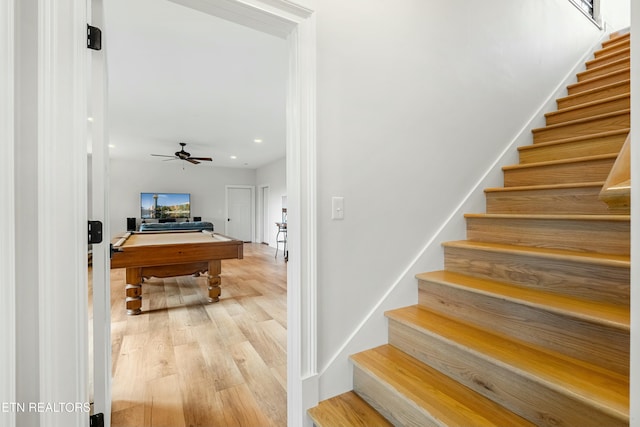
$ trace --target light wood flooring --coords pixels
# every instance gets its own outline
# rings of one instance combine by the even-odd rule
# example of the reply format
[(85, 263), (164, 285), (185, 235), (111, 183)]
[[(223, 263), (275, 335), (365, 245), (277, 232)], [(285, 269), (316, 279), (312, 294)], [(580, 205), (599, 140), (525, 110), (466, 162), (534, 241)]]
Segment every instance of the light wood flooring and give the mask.
[(125, 270), (112, 270), (112, 344), (113, 348), (112, 423), (113, 427), (250, 426), (287, 426), (286, 369), (286, 265), (282, 257), (274, 258), (275, 249), (259, 244), (245, 244), (244, 259), (222, 261), (222, 292), (220, 303), (206, 303), (206, 281), (204, 277), (153, 278), (143, 285), (143, 314), (127, 317), (124, 306)]

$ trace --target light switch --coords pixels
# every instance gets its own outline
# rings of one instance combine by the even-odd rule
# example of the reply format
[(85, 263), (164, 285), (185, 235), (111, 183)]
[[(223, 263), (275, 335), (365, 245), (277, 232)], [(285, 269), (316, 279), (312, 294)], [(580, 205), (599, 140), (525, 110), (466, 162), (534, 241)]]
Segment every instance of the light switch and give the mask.
[(344, 197), (338, 197), (334, 196), (333, 198), (332, 196), (332, 214), (331, 218), (334, 220), (339, 220), (344, 219)]

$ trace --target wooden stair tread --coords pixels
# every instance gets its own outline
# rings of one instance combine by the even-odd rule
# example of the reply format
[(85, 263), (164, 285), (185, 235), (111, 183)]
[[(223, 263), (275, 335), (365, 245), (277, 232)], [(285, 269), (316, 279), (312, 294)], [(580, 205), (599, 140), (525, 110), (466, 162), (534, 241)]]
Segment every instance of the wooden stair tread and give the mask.
[(480, 249), (482, 250), (508, 254), (524, 254), (545, 259), (566, 259), (575, 262), (580, 262), (592, 264), (599, 264), (623, 268), (630, 268), (630, 255), (596, 253), (572, 251), (563, 249), (511, 245), (499, 243), (471, 241), (466, 240), (452, 241), (443, 243), (443, 246), (474, 249)]
[(619, 37), (619, 38), (607, 40), (606, 44), (603, 42), (601, 49), (600, 49), (593, 53), (595, 57), (604, 56), (609, 52), (617, 50), (621, 50), (630, 45), (630, 41), (628, 37)]
[(608, 113), (603, 114), (586, 118), (583, 118), (561, 123), (551, 125), (544, 127), (532, 129), (532, 133), (536, 133), (547, 130), (553, 129), (557, 129), (577, 124), (588, 123), (596, 119), (606, 118), (611, 117), (617, 116), (625, 114), (630, 114), (630, 109), (625, 109), (619, 111)]
[(591, 66), (593, 64), (597, 64), (608, 59), (618, 56), (622, 55), (626, 55), (626, 58), (620, 58), (625, 59), (630, 57), (630, 47), (620, 49), (612, 53), (613, 47), (601, 49), (601, 53), (593, 59), (589, 60), (585, 63), (587, 67)]
[(548, 387), (568, 393), (617, 418), (628, 420), (629, 402), (628, 392), (629, 382), (628, 377), (564, 356), (506, 337), (430, 311), (415, 305), (386, 312), (387, 317), (429, 335), (437, 335), (446, 340), (452, 345), (474, 354), (479, 357), (493, 360), (512, 371), (533, 381), (546, 383)]
[(525, 163), (513, 165), (503, 166), (502, 169), (504, 171), (520, 169), (525, 169), (546, 166), (558, 165), (574, 163), (578, 163), (592, 161), (612, 159), (617, 159), (617, 153), (612, 153), (610, 154), (603, 154), (590, 156), (586, 156), (566, 159), (554, 160), (539, 162)]
[(621, 99), (630, 98), (630, 92), (624, 94), (612, 96), (592, 101), (587, 102), (577, 105), (560, 109), (552, 112), (545, 113), (545, 117), (551, 117), (557, 115), (562, 114), (573, 111), (577, 111), (592, 106), (603, 104)]
[(396, 348), (390, 345), (384, 345), (351, 356), (352, 362), (359, 368), (380, 379), (396, 392), (401, 394), (415, 405), (427, 412), (441, 425), (505, 426), (533, 426), (533, 424), (507, 410), (498, 404), (479, 394)]
[(468, 276), (463, 274), (440, 270), (416, 275), (418, 280), (432, 281), (450, 286), (472, 289), (478, 292), (517, 302), (521, 304), (544, 309), (550, 312), (565, 315), (595, 323), (606, 325), (629, 332), (629, 308), (618, 305), (582, 300), (540, 290), (511, 285), (495, 281)]
[(577, 98), (582, 97), (609, 89), (619, 86), (630, 85), (630, 79), (626, 79), (619, 82), (612, 83), (604, 85), (600, 87), (595, 88), (586, 90), (585, 91), (563, 97), (557, 99), (558, 102), (561, 102)]
[(530, 191), (563, 189), (586, 188), (601, 188), (604, 184), (603, 180), (596, 182), (572, 183), (553, 184), (537, 185), (505, 187), (491, 187), (483, 189), (485, 193), (497, 193), (502, 192), (506, 193), (520, 191)]
[(561, 139), (553, 141), (542, 142), (535, 144), (527, 145), (518, 147), (518, 151), (524, 151), (534, 149), (538, 149), (542, 147), (574, 142), (608, 136), (627, 134), (630, 132), (630, 128), (626, 128), (628, 129), (623, 129), (611, 131), (588, 135), (582, 135), (570, 138)]
[(630, 39), (630, 32), (627, 28), (627, 30), (623, 30), (616, 32), (610, 34), (610, 38), (609, 39), (602, 42), (602, 46), (605, 47), (610, 45), (613, 44), (621, 42), (621, 41)]
[(350, 391), (320, 402), (317, 406), (308, 410), (309, 416), (317, 427), (390, 427), (393, 425), (354, 392)]
[(598, 81), (605, 80), (609, 79), (613, 77), (630, 73), (630, 68), (626, 69), (616, 70), (609, 73), (596, 76), (588, 79), (584, 79), (579, 81), (575, 83), (570, 84), (567, 86), (567, 90), (570, 91), (573, 89), (579, 88), (582, 86), (588, 86)]
[(623, 58), (601, 65), (589, 68), (576, 74), (579, 79), (583, 76), (597, 73), (608, 68), (613, 68), (617, 66), (620, 67), (624, 67), (625, 65), (630, 68), (630, 57), (626, 57), (628, 58)]

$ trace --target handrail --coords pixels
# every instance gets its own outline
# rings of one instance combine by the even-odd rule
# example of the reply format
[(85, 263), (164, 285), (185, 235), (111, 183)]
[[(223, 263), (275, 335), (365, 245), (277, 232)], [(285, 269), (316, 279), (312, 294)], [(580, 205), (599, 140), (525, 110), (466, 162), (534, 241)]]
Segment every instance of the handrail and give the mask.
[(609, 205), (609, 209), (630, 207), (631, 178), (630, 173), (630, 158), (631, 135), (629, 134), (626, 139), (605, 183), (600, 193), (599, 198)]

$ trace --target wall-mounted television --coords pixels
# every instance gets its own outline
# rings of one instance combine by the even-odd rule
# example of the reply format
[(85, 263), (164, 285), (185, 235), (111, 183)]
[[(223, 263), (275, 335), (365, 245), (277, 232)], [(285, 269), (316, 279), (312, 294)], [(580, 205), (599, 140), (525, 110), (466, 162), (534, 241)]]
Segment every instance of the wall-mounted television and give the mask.
[(191, 216), (190, 201), (190, 193), (141, 193), (140, 197), (141, 207), (141, 218), (146, 219), (188, 218)]

